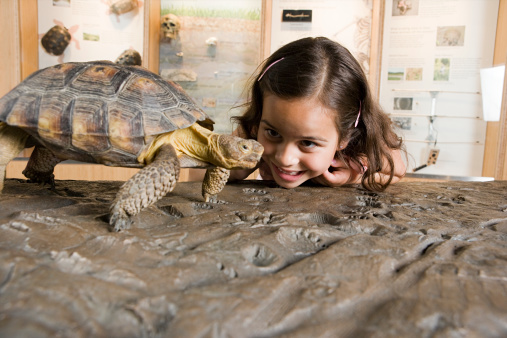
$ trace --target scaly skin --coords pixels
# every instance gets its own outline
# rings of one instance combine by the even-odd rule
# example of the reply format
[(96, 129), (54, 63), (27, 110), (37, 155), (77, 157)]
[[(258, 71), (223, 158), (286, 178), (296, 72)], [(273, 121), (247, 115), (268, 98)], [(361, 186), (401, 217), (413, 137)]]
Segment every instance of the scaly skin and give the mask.
[(227, 169), (219, 167), (215, 167), (213, 168), (207, 169), (203, 182), (202, 189), (202, 195), (206, 202), (217, 202), (217, 195), (224, 187), (230, 175), (230, 171)]
[(29, 136), (25, 132), (18, 128), (11, 127), (4, 123), (0, 121), (0, 193), (2, 192), (4, 184), (5, 174), (7, 164), (19, 154), (25, 147), (26, 142)]
[(62, 161), (57, 157), (49, 150), (43, 147), (36, 146), (33, 151), (31, 156), (25, 169), (22, 173), (30, 180), (28, 181), (35, 183), (50, 184), (53, 189), (55, 186), (53, 170), (56, 165)]
[(111, 207), (110, 224), (115, 232), (124, 229), (129, 229), (132, 222), (131, 217), (136, 215), (143, 209), (153, 204), (168, 193), (173, 190), (179, 177), (179, 163), (174, 148), (169, 144), (160, 147), (152, 163), (146, 166), (121, 186)]

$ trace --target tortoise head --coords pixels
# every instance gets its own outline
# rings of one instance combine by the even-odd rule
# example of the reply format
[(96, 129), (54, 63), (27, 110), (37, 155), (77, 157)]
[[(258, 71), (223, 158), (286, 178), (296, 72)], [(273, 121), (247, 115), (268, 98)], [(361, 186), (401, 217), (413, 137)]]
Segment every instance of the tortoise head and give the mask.
[(241, 169), (254, 168), (260, 160), (264, 149), (260, 143), (254, 140), (249, 139), (245, 139), (231, 135), (215, 134), (216, 138), (216, 147), (214, 147), (215, 156), (218, 157), (221, 166), (228, 169)]

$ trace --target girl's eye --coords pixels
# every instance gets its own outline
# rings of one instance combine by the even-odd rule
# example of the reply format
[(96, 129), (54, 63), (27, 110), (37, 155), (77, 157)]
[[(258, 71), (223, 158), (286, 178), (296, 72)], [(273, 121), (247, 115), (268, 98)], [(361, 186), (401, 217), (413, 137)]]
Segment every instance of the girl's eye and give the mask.
[(301, 141), (302, 146), (306, 148), (312, 148), (316, 147), (316, 143), (308, 140), (305, 140)]
[(271, 137), (276, 138), (280, 136), (279, 133), (272, 129), (266, 129), (266, 132), (269, 137)]

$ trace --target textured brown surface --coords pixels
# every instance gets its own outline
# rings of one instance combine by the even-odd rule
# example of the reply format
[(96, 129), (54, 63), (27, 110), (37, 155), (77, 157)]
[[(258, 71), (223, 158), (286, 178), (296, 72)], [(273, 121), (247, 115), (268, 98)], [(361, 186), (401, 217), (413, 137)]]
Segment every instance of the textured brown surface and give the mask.
[(99, 336), (120, 337), (161, 336), (251, 337), (269, 336), (306, 337), (409, 336), (432, 337), (494, 337), (507, 336), (507, 182), (476, 182), (400, 183), (381, 193), (371, 193), (355, 187), (331, 188), (301, 187), (291, 190), (277, 188), (265, 182), (253, 181), (227, 185), (219, 196), (220, 204), (207, 204), (202, 201), (200, 183), (182, 183), (170, 194), (137, 216), (133, 229), (119, 233), (108, 233), (106, 221), (109, 207), (121, 182), (57, 181), (56, 191), (19, 180), (7, 180), (0, 202), (0, 336)]

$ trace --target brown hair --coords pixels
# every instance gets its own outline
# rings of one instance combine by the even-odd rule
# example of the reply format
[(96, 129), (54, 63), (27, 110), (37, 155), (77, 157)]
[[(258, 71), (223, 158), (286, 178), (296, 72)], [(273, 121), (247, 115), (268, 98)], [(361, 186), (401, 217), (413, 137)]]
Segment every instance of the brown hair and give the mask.
[[(395, 133), (390, 119), (373, 99), (365, 75), (359, 64), (349, 51), (338, 43), (323, 37), (305, 38), (291, 42), (276, 51), (266, 59), (259, 72), (250, 85), (249, 101), (244, 105), (246, 109), (242, 116), (233, 117), (234, 121), (240, 125), (247, 138), (257, 139), (256, 133), (261, 120), (264, 93), (269, 93), (284, 99), (303, 98), (317, 96), (322, 104), (336, 112), (335, 122), (341, 140), (348, 140), (348, 146), (337, 154), (345, 161), (353, 161), (360, 165), (360, 158), (366, 158), (368, 168), (362, 177), (362, 184), (366, 189), (382, 191), (389, 185), (394, 175), (394, 161), (391, 155), (392, 149), (402, 149), (402, 141)], [(375, 174), (383, 169), (391, 174), (386, 183), (375, 182)], [(361, 111), (357, 127), (354, 127), (359, 111)]]

